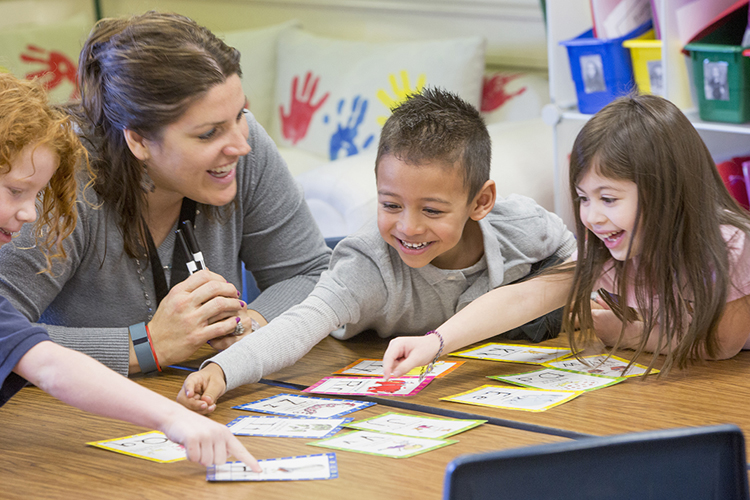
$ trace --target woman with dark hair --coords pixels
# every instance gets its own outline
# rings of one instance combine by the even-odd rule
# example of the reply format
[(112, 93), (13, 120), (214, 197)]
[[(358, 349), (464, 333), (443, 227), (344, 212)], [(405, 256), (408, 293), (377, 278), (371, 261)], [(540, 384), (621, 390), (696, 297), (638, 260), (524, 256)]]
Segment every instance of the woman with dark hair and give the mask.
[[(53, 265), (50, 273), (38, 273), (45, 265), (45, 255), (34, 247), (32, 231), (24, 229), (13, 244), (0, 249), (0, 293), (31, 320), (43, 324), (54, 341), (90, 355), (120, 373), (149, 372), (186, 359), (206, 342), (222, 350), (308, 296), (331, 256), (302, 196), (270, 138), (249, 112), (241, 84), (240, 54), (193, 21), (175, 14), (149, 12), (140, 16), (102, 20), (94, 27), (83, 48), (79, 64), (80, 105), (73, 108), (89, 150), (95, 178), (84, 202), (78, 204), (78, 223), (64, 245), (68, 258)], [(174, 231), (184, 224), (192, 225), (208, 269), (189, 275), (184, 254)], [(262, 294), (249, 305), (240, 300), (243, 262), (256, 279)]]

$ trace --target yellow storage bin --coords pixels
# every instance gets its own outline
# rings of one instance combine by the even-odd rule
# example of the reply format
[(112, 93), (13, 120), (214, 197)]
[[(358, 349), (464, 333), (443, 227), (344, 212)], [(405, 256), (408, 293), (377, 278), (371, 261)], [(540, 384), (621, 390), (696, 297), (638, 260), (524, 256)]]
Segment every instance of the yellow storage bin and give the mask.
[(630, 49), (632, 63), (635, 80), (640, 93), (647, 94), (664, 95), (663, 78), (663, 68), (661, 60), (662, 52), (662, 40), (653, 40), (653, 31), (646, 34), (643, 38), (627, 40), (623, 42), (623, 46)]

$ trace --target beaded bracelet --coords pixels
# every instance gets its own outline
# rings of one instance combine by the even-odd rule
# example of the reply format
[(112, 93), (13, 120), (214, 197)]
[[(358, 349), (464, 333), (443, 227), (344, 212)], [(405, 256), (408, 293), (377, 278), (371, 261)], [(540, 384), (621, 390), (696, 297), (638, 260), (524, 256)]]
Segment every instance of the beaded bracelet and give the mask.
[(436, 334), (439, 339), (440, 344), (439, 349), (436, 355), (433, 359), (427, 366), (423, 366), (420, 375), (419, 379), (420, 383), (424, 378), (427, 375), (433, 370), (434, 365), (438, 359), (441, 355), (444, 347), (444, 341), (440, 333), (436, 330), (433, 330), (426, 333), (425, 336), (432, 334)]

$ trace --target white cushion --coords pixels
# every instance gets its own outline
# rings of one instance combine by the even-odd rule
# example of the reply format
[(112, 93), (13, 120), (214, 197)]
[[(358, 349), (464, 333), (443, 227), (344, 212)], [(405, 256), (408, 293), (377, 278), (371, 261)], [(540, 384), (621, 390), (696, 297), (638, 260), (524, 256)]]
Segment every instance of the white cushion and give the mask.
[[(351, 234), (369, 219), (377, 215), (377, 191), (374, 171), (375, 151), (368, 152), (330, 162), (295, 177), (303, 188), (307, 202), (325, 237), (338, 237)], [(531, 197), (547, 210), (554, 211), (553, 149), (552, 129), (539, 118), (529, 120), (497, 123), (488, 126), (493, 146), (492, 152), (491, 177), (496, 182), (498, 195), (504, 197), (514, 193)]]
[(237, 49), (241, 54), (240, 62), (243, 73), (243, 88), (249, 101), (251, 111), (257, 120), (265, 129), (269, 131), (274, 105), (273, 98), (274, 94), (277, 63), (277, 48), (279, 37), (288, 30), (299, 29), (301, 23), (295, 19), (281, 24), (259, 29), (251, 29), (226, 33), (218, 36), (224, 40), (226, 44)]
[[(440, 40), (380, 43), (343, 40), (323, 37), (298, 30), (284, 33), (279, 42), (279, 46), (274, 113), (271, 135), (280, 146), (293, 146), (334, 159), (376, 149), (381, 125), (390, 114), (390, 108), (402, 101), (406, 93), (416, 91), (424, 85), (437, 86), (454, 92), (479, 108), (484, 64), (484, 39), (477, 37)], [(296, 82), (296, 94), (292, 93)]]

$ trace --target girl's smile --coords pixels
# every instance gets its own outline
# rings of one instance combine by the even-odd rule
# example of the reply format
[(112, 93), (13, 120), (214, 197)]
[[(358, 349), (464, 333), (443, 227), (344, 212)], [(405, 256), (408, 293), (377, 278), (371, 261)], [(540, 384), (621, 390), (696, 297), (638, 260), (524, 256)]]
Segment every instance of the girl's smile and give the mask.
[[(638, 196), (637, 187), (634, 182), (620, 179), (614, 179), (602, 176), (593, 165), (584, 176), (576, 188), (579, 198), (579, 214), (583, 225), (605, 244), (614, 259), (619, 260), (625, 260), (631, 242), (638, 206)], [(637, 238), (633, 243), (630, 256), (634, 256), (639, 252), (640, 246)]]

